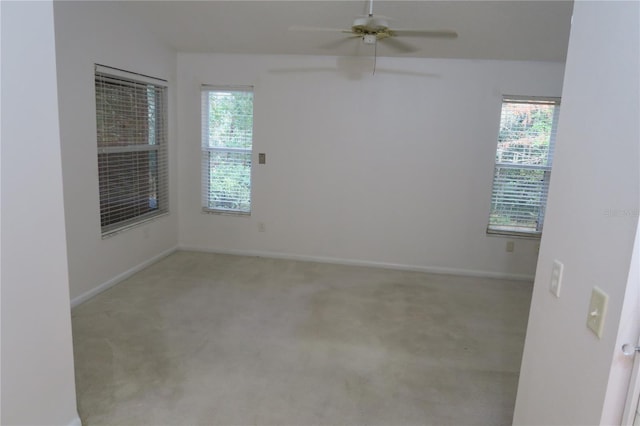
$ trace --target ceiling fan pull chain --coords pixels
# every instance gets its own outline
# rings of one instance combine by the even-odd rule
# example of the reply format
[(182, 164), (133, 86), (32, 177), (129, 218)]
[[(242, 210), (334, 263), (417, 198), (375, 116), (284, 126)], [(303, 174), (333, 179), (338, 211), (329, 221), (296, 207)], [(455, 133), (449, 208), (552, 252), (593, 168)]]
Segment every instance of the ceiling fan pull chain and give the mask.
[(377, 60), (377, 41), (374, 45), (374, 59), (373, 70), (373, 74), (371, 75), (375, 75)]

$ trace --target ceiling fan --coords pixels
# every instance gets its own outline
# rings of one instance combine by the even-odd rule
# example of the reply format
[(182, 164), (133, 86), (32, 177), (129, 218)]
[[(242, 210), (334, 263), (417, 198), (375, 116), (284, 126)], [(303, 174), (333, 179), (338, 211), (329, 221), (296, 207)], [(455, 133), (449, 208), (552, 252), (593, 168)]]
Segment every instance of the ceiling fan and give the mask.
[(381, 15), (375, 15), (373, 12), (373, 0), (369, 0), (369, 8), (368, 15), (358, 17), (354, 20), (350, 29), (344, 29), (316, 27), (293, 26), (288, 29), (296, 31), (337, 32), (351, 34), (325, 47), (335, 47), (351, 39), (362, 39), (364, 44), (376, 46), (379, 41), (400, 52), (414, 52), (420, 50), (415, 47), (407, 43), (398, 40), (398, 37), (444, 38), (452, 39), (458, 36), (457, 32), (450, 30), (403, 29), (393, 29), (389, 27), (389, 18)]

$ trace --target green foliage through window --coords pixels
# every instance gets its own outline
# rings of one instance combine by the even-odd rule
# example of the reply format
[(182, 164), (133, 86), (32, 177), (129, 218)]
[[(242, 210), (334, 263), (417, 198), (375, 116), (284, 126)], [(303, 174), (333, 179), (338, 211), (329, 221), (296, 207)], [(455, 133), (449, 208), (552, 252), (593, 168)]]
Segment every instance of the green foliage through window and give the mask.
[(217, 89), (203, 87), (202, 96), (202, 155), (203, 209), (211, 211), (220, 211), (242, 213), (251, 213), (251, 167), (253, 132), (253, 94), (250, 88), (241, 90)]
[(555, 133), (559, 111), (559, 99), (523, 99), (505, 98), (503, 101), (496, 154), (491, 208), (488, 231), (492, 233), (511, 233), (539, 235), (542, 231), (555, 142)]

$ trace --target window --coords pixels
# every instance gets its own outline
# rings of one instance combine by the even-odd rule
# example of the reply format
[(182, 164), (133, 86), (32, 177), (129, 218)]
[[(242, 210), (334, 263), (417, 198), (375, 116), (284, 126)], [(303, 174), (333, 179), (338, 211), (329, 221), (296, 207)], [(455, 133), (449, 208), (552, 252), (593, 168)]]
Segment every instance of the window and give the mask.
[(203, 86), (201, 95), (202, 109), (202, 211), (209, 212), (244, 214), (251, 214), (251, 172), (253, 129), (253, 92), (251, 87), (218, 88), (209, 86)]
[(167, 129), (166, 82), (96, 64), (95, 81), (99, 188), (101, 229), (104, 237), (168, 212)]
[(542, 231), (553, 158), (556, 131), (560, 107), (559, 98), (521, 98), (504, 96), (503, 100), (495, 164), (490, 216), (487, 232), (491, 234), (502, 234), (540, 237)]

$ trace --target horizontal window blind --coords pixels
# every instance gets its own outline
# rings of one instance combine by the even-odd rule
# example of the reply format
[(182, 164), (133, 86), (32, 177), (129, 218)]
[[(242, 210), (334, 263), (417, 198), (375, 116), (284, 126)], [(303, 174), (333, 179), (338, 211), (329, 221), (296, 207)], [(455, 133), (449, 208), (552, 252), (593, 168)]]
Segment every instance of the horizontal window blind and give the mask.
[(552, 165), (559, 110), (559, 99), (551, 98), (526, 98), (504, 97), (503, 101), (495, 163), (493, 187), (488, 232), (493, 233), (532, 235), (539, 235), (542, 231)]
[(253, 132), (253, 92), (251, 87), (225, 87), (203, 86), (201, 94), (202, 108), (202, 140), (201, 144), (202, 154), (202, 206), (204, 211), (249, 214), (251, 210), (251, 175)]
[(168, 213), (167, 117), (167, 89), (162, 80), (152, 83), (149, 78), (102, 66), (96, 66), (95, 83), (100, 215), (103, 236), (109, 235), (161, 214)]

